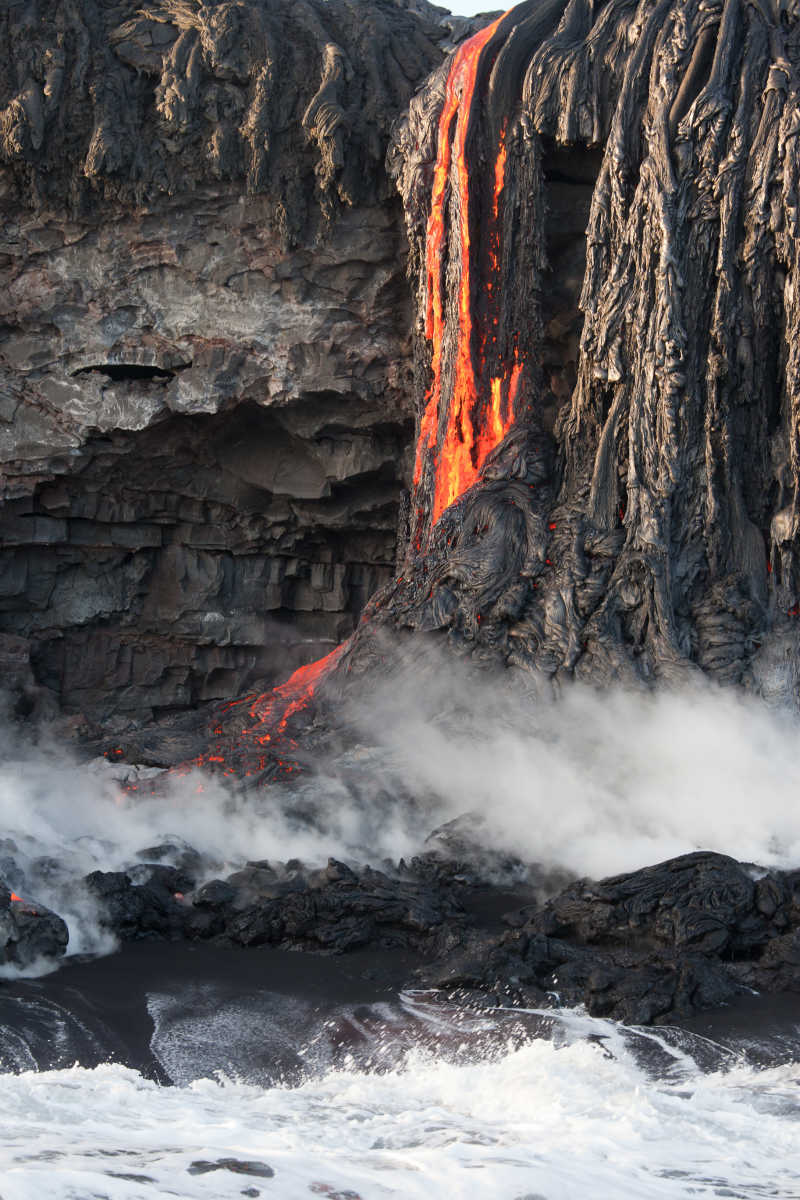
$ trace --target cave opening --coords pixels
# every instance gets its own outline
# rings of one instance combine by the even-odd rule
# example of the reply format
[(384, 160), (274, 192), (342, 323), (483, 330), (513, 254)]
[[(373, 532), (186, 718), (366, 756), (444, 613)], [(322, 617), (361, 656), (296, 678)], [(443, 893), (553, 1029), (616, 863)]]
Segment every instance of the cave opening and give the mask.
[(272, 411), (251, 401), (217, 415), (171, 415), (144, 430), (92, 437), (69, 464), (69, 472), (42, 482), (29, 497), (7, 503), (0, 514), (0, 635), (19, 640), (29, 658), (33, 687), (48, 693), (65, 712), (117, 725), (173, 714), (256, 687), (264, 690), (349, 636), (369, 596), (392, 576), (397, 550), (397, 527), (412, 429), (405, 414), (393, 421), (349, 395), (337, 407), (332, 396)]

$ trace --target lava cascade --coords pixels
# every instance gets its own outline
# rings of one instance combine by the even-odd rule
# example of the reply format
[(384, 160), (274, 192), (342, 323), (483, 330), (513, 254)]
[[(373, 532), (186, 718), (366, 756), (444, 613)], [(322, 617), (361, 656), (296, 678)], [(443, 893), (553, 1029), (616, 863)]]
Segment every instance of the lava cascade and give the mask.
[[(391, 167), (404, 201), (413, 262), (418, 271), (420, 413), (406, 573), (372, 602), (350, 646), (330, 663), (361, 672), (379, 658), (370, 639), (373, 626), (447, 634), (460, 651), (553, 677), (645, 684), (701, 672), (721, 683), (745, 684), (769, 697), (797, 702), (800, 690), (797, 618), (800, 607), (800, 262), (797, 197), (800, 192), (800, 14), (727, 0), (530, 0), (468, 40), (413, 101), (397, 132)], [(548, 418), (534, 401), (543, 389), (542, 302), (547, 266), (547, 154), (585, 181), (584, 168), (595, 164), (578, 307), (583, 317), (573, 385)], [(258, 706), (259, 721), (279, 727), (309, 701), (328, 667), (323, 662), (294, 688), (291, 680)]]
[[(426, 396), (416, 447), (414, 485), (418, 495), (428, 460), (433, 474), (430, 521), (434, 525), (444, 511), (474, 483), (488, 454), (502, 440), (512, 424), (522, 365), (515, 348), (513, 360), (493, 375), (488, 372), (486, 353), (490, 339), (496, 340), (497, 316), (476, 320), (476, 251), (473, 230), (482, 226), (473, 215), (473, 181), (468, 159), (469, 138), (479, 114), (481, 98), (476, 86), (490, 43), (508, 14), (503, 15), (460, 46), (453, 58), (446, 81), (444, 105), (438, 123), (438, 142), (425, 244), (426, 304), (425, 335), (431, 345), (431, 384)], [(481, 310), (490, 313), (500, 287), (500, 228), (507, 153), (504, 125), (495, 152), (492, 196), (485, 219), (489, 279), (479, 281), (485, 289)], [(458, 245), (459, 274), (456, 298), (448, 295), (446, 266), (450, 239)], [(448, 357), (448, 337), (456, 343)]]
[[(434, 486), (419, 516), (431, 526), (476, 480), (487, 457), (510, 431), (524, 363), (515, 344), (510, 361), (492, 372), (487, 370), (487, 352), (497, 341), (496, 303), (501, 286), (501, 226), (507, 152), (505, 123), (499, 135), (491, 176), (491, 196), (482, 221), (475, 221), (471, 199), (472, 183), (468, 160), (469, 137), (482, 100), (477, 86), (491, 41), (508, 14), (503, 15), (458, 47), (448, 71), (444, 106), (438, 123), (438, 143), (426, 237), (427, 298), (425, 334), (431, 345), (431, 381), (417, 437), (414, 484), (417, 489), (432, 464)], [(258, 774), (266, 769), (269, 752), (283, 753), (288, 742), (287, 727), (292, 717), (309, 707), (318, 685), (341, 660), (349, 643), (345, 642), (325, 657), (298, 669), (288, 680), (269, 693), (245, 697), (224, 708), (245, 707), (252, 721), (238, 734), (237, 762), (245, 745), (255, 748), (244, 774)], [(225, 773), (236, 773), (229, 756), (219, 747), (192, 765), (216, 765)], [(478, 252), (471, 231), (474, 225), (485, 234), (487, 277), (476, 266)], [(448, 288), (447, 259), (457, 252), (460, 268), (456, 290)], [(297, 766), (278, 758), (279, 766), (291, 772)], [(455, 340), (455, 353), (448, 355), (448, 344)]]

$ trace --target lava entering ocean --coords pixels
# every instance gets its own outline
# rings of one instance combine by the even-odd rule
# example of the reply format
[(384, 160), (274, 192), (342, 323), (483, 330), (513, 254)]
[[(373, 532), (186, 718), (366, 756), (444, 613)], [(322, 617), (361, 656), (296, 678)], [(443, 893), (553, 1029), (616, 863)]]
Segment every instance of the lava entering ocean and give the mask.
[[(427, 313), (425, 336), (431, 347), (431, 380), (417, 436), (414, 482), (417, 491), (427, 471), (433, 471), (433, 488), (419, 519), (431, 528), (448, 508), (475, 482), (488, 456), (511, 429), (524, 366), (516, 343), (510, 361), (492, 374), (487, 370), (487, 352), (491, 343), (496, 349), (498, 320), (494, 312), (501, 287), (501, 229), (507, 153), (505, 122), (501, 130), (491, 175), (492, 191), (485, 212), (476, 219), (471, 200), (472, 181), (468, 161), (469, 138), (483, 99), (477, 82), (488, 77), (487, 51), (508, 12), (462, 44), (452, 58), (446, 82), (445, 102), (438, 124), (438, 141), (426, 237)], [(241, 747), (249, 744), (256, 752), (246, 757), (245, 775), (261, 775), (267, 768), (269, 750), (280, 755), (295, 746), (286, 733), (290, 718), (309, 707), (318, 685), (343, 658), (348, 641), (320, 660), (299, 668), (288, 680), (269, 693), (233, 701), (223, 711), (243, 705), (252, 720), (238, 732), (235, 759), (242, 762)], [(221, 744), (191, 765), (214, 765), (224, 773), (238, 774)], [(457, 253), (461, 266), (456, 289), (448, 291), (447, 260)], [(278, 775), (297, 770), (296, 763), (277, 757)], [(473, 237), (472, 228), (484, 232), (486, 252), (480, 256), (480, 238)], [(486, 262), (486, 271), (480, 271), (478, 260)], [(448, 348), (454, 338), (455, 353)]]

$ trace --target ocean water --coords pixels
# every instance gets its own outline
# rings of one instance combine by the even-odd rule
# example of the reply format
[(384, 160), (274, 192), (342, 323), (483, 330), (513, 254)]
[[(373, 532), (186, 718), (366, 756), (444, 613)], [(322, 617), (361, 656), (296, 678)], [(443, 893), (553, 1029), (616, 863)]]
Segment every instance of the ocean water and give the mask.
[[(0, 1075), (0, 1196), (5, 1200), (134, 1200), (165, 1196), (193, 1198), (252, 1196), (373, 1200), (440, 1197), (444, 1200), (651, 1200), (682, 1197), (800, 1197), (800, 1063), (791, 1059), (762, 1068), (749, 1061), (745, 1048), (726, 1047), (676, 1030), (636, 1031), (574, 1013), (529, 1014), (533, 1034), (524, 1034), (525, 1014), (478, 1016), (443, 1010), (429, 998), (408, 995), (394, 1011), (374, 1011), (377, 1034), (361, 1021), (360, 1049), (328, 1068), (318, 1042), (308, 1046), (309, 1075), (299, 1084), (263, 1086), (217, 1075), (166, 1088), (119, 1064)], [(397, 1028), (403, 1020), (416, 1034), (399, 1054)]]
[[(691, 1197), (800, 1199), (800, 1003), (779, 1044), (759, 1045), (757, 1032), (720, 1043), (687, 1032), (630, 1030), (577, 1013), (466, 1013), (415, 993), (315, 1018), (316, 996), (270, 991), (270, 978), (224, 1002), (200, 973), (185, 991), (153, 988), (147, 995), (152, 1059), (176, 1086), (164, 1086), (113, 1060), (91, 1069), (73, 1060), (103, 1057), (104, 996), (94, 996), (91, 1025), (81, 1025), (88, 1011), (50, 1002), (44, 977), (40, 1005), (0, 992), (0, 1200), (146, 1200), (157, 1197), (327, 1197), (331, 1200), (482, 1200), (640, 1200)], [(328, 784), (318, 830), (295, 824), (278, 791), (245, 799), (211, 781), (181, 780), (161, 798), (129, 791), (69, 760), (59, 748), (20, 747), (10, 735), (0, 785), (0, 829), (15, 840), (4, 852), (36, 883), (36, 899), (51, 899), (36, 861), (56, 860), (77, 878), (92, 868), (117, 869), (176, 830), (211, 861), (224, 846), (223, 875), (248, 857), (354, 857), (367, 845), (372, 861), (416, 851), (433, 825), (469, 810), (487, 818), (487, 845), (596, 877), (702, 846), (775, 867), (800, 865), (797, 725), (743, 699), (709, 691), (646, 700), (622, 695), (597, 699), (577, 689), (558, 706), (543, 709), (538, 729), (518, 729), (504, 711), (483, 734), (457, 741), (435, 726), (381, 716), (384, 727), (403, 734), (389, 750), (412, 795), (426, 798), (425, 821), (413, 805), (406, 812), (386, 785), (388, 809), (368, 799), (382, 790), (346, 784), (381, 765), (359, 750)], [(107, 954), (115, 948), (87, 899), (67, 909), (71, 953)], [(33, 1070), (46, 1038), (59, 1070)], [(283, 1079), (268, 1069), (275, 1061), (294, 1064)]]

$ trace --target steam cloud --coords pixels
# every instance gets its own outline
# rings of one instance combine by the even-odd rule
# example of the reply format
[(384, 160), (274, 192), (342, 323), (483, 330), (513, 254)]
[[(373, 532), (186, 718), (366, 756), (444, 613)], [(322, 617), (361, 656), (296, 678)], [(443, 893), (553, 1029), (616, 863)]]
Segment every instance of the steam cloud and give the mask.
[[(8, 722), (0, 732), (0, 878), (35, 889), (33, 898), (56, 909), (70, 925), (70, 953), (108, 951), (114, 947), (85, 891), (65, 884), (95, 869), (120, 870), (136, 862), (138, 850), (168, 840), (183, 839), (207, 858), (209, 876), (225, 874), (250, 860), (323, 862), (330, 856), (375, 864), (419, 852), (433, 828), (468, 811), (480, 816), (486, 849), (512, 853), (527, 861), (598, 877), (636, 868), (694, 849), (711, 849), (766, 866), (800, 866), (798, 719), (742, 694), (701, 684), (661, 693), (598, 692), (575, 685), (557, 696), (528, 677), (505, 672), (501, 682), (443, 659), (432, 664), (427, 649), (425, 671), (412, 661), (393, 670), (360, 704), (351, 702), (342, 713), (361, 742), (354, 750), (334, 756), (291, 786), (273, 786), (248, 795), (227, 782), (195, 773), (159, 780), (159, 794), (151, 794), (156, 772), (77, 762), (67, 749), (39, 740), (24, 741)], [(125, 772), (138, 790), (124, 788)]]
[(485, 817), (490, 845), (540, 863), (596, 878), (638, 868), (694, 849), (712, 849), (744, 861), (785, 868), (800, 866), (800, 761), (797, 750), (800, 722), (794, 713), (769, 707), (754, 696), (702, 682), (654, 692), (621, 689), (601, 692), (580, 685), (568, 686), (555, 696), (549, 687), (506, 672), (500, 682), (440, 666), (419, 688), (409, 671), (401, 685), (396, 679), (362, 711), (360, 721), (389, 747), (412, 792), (432, 795), (440, 821), (469, 810)]

